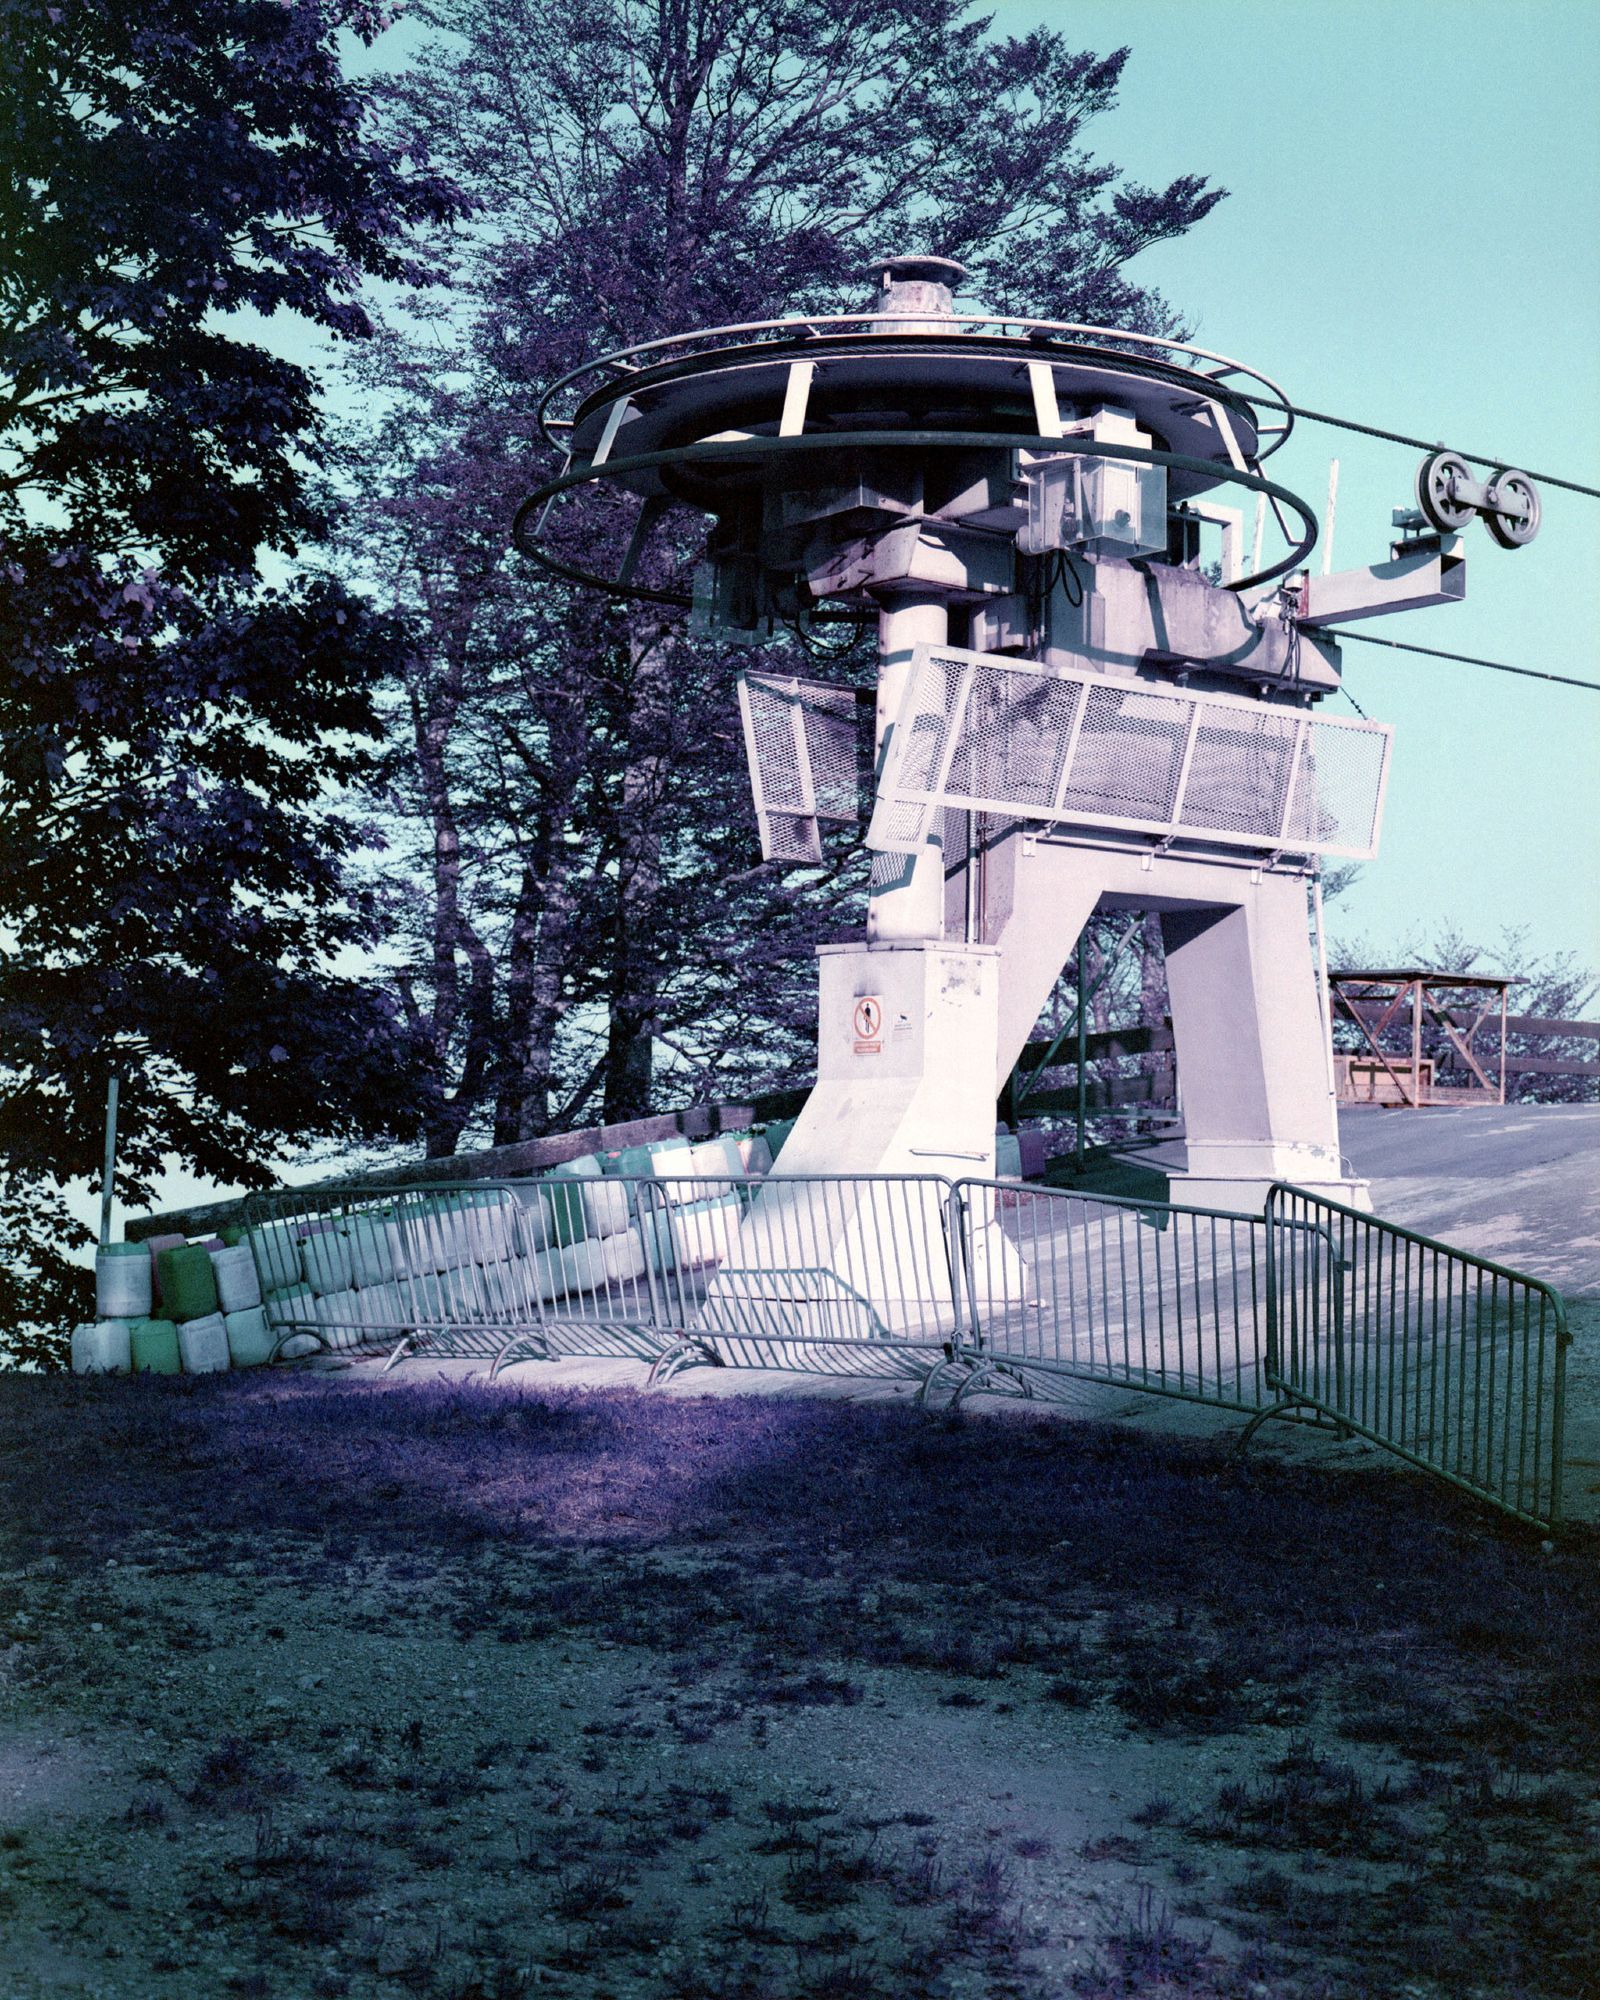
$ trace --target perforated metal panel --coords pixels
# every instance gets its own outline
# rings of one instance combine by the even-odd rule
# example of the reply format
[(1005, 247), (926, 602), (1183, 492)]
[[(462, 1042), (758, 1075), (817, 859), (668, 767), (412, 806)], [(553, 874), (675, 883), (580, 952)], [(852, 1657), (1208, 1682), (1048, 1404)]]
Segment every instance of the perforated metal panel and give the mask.
[(945, 809), (979, 811), (994, 817), (1127, 829), (1260, 849), (1369, 858), (1376, 852), (1392, 730), (1385, 725), (1314, 715), (1306, 711), (955, 649), (918, 647), (889, 746), (866, 844), (881, 851), (911, 853), (922, 847)]
[(866, 734), (855, 690), (791, 677), (746, 673), (739, 677), (739, 697), (753, 795), (764, 859), (820, 862), (822, 855), (819, 821), (850, 823), (859, 821)]

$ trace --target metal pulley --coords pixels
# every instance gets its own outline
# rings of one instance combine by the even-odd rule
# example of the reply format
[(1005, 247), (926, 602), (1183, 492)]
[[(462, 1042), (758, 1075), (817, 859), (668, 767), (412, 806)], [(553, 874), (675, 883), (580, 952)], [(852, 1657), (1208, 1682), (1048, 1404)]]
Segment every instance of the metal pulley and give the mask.
[(1493, 473), (1487, 485), (1484, 518), (1491, 534), (1503, 547), (1514, 548), (1531, 542), (1539, 530), (1542, 510), (1538, 491), (1527, 474), (1513, 469), (1500, 469)]
[(1542, 511), (1538, 492), (1528, 475), (1508, 467), (1494, 471), (1486, 482), (1475, 481), (1464, 457), (1444, 449), (1427, 455), (1418, 470), (1415, 487), (1418, 507), (1430, 525), (1443, 536), (1460, 533), (1476, 515), (1481, 515), (1492, 536), (1504, 547), (1513, 548), (1532, 542), (1539, 529)]

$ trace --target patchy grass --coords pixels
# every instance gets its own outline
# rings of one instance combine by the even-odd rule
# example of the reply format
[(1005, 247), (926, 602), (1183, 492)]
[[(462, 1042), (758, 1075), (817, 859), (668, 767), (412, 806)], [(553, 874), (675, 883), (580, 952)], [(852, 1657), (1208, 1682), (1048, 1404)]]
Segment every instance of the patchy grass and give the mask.
[(1600, 1960), (1600, 1614), (1591, 1537), (1554, 1554), (1410, 1479), (1238, 1463), (1222, 1450), (1027, 1414), (949, 1419), (893, 1405), (352, 1385), (348, 1378), (279, 1375), (234, 1381), (8, 1379), (0, 1387), (0, 1462), (8, 1556), (0, 1581), (0, 1668), (16, 1726), (0, 1850), (0, 1968), (9, 1995), (208, 1996), (650, 1996), (650, 2000), (888, 2000), (972, 1996), (1326, 2000), (1402, 1991), (1431, 2000), (1582, 2000)]

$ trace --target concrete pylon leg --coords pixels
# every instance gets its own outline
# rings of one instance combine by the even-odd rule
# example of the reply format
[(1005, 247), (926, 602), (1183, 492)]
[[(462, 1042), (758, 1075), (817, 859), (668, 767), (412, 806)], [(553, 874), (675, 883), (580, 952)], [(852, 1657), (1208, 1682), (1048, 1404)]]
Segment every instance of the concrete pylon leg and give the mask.
[[(868, 941), (876, 944), (940, 938), (943, 926), (944, 874), (942, 847), (930, 841), (917, 854), (879, 853), (873, 855), (867, 926)], [(879, 669), (875, 733), (877, 766), (880, 771), (911, 672), (914, 650), (919, 645), (944, 645), (949, 635), (948, 599), (940, 592), (900, 590), (886, 593), (879, 612)]]
[(1174, 1201), (1259, 1214), (1272, 1182), (1286, 1179), (1357, 1206), (1371, 1205), (1366, 1183), (1343, 1172), (1323, 1013), (1308, 925), (1304, 877), (1180, 853), (1173, 855), (1017, 834), (1001, 842), (988, 858), (984, 939), (1000, 949), (996, 1088), (1004, 1085), (1084, 925), (1096, 910), (1155, 911), (1161, 916), (1187, 1139), (1187, 1168), (1172, 1180)]
[(1258, 1212), (1273, 1181), (1289, 1181), (1362, 1206), (1370, 1201), (1365, 1184), (1343, 1173), (1327, 1049), (1328, 1034), (1308, 931), (1305, 882), (1298, 876), (1263, 872), (1253, 880), (1247, 874), (1232, 905), (1167, 910), (1161, 917), (1187, 1139), (1187, 1170), (1173, 1185), (1175, 1200)]
[[(854, 1325), (847, 1338), (947, 1337), (961, 1315), (941, 1193), (925, 1177), (984, 1179), (994, 1176), (998, 954), (991, 948), (923, 941), (895, 944), (826, 946), (820, 952), (818, 1080), (706, 1301), (709, 1317), (736, 1303), (748, 1313), (760, 1302), (766, 1326), (801, 1341), (825, 1325)], [(1030, 1288), (1017, 1251), (984, 1212), (969, 1229), (984, 1297), (1023, 1298)]]

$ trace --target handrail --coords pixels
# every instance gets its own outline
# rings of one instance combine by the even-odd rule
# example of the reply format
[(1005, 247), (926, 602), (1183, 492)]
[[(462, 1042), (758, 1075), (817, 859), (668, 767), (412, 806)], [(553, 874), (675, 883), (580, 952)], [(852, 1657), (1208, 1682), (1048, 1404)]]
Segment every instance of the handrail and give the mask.
[[(918, 317), (905, 311), (809, 315), (733, 323), (665, 336), (611, 350), (569, 370), (541, 394), (535, 418), (546, 443), (554, 450), (564, 450), (562, 443), (551, 436), (547, 414), (551, 402), (564, 389), (588, 373), (607, 367), (624, 374), (638, 372), (637, 356), (737, 335), (760, 334), (787, 335), (816, 334), (819, 327), (868, 327), (889, 322), (903, 327), (908, 318)], [(1215, 364), (1220, 373), (1242, 375), (1264, 386), (1275, 400), (1266, 407), (1284, 412), (1285, 424), (1264, 426), (1258, 434), (1272, 440), (1255, 454), (1260, 460), (1285, 443), (1293, 427), (1294, 411), (1280, 385), (1249, 365), (1185, 341), (1088, 323), (1066, 322), (1004, 314), (954, 313), (937, 317), (955, 328), (995, 327), (1003, 338), (1046, 332), (1120, 340)], [(939, 337), (940, 329), (924, 328), (905, 337)], [(1256, 401), (1240, 390), (1232, 392), (1249, 401)]]

